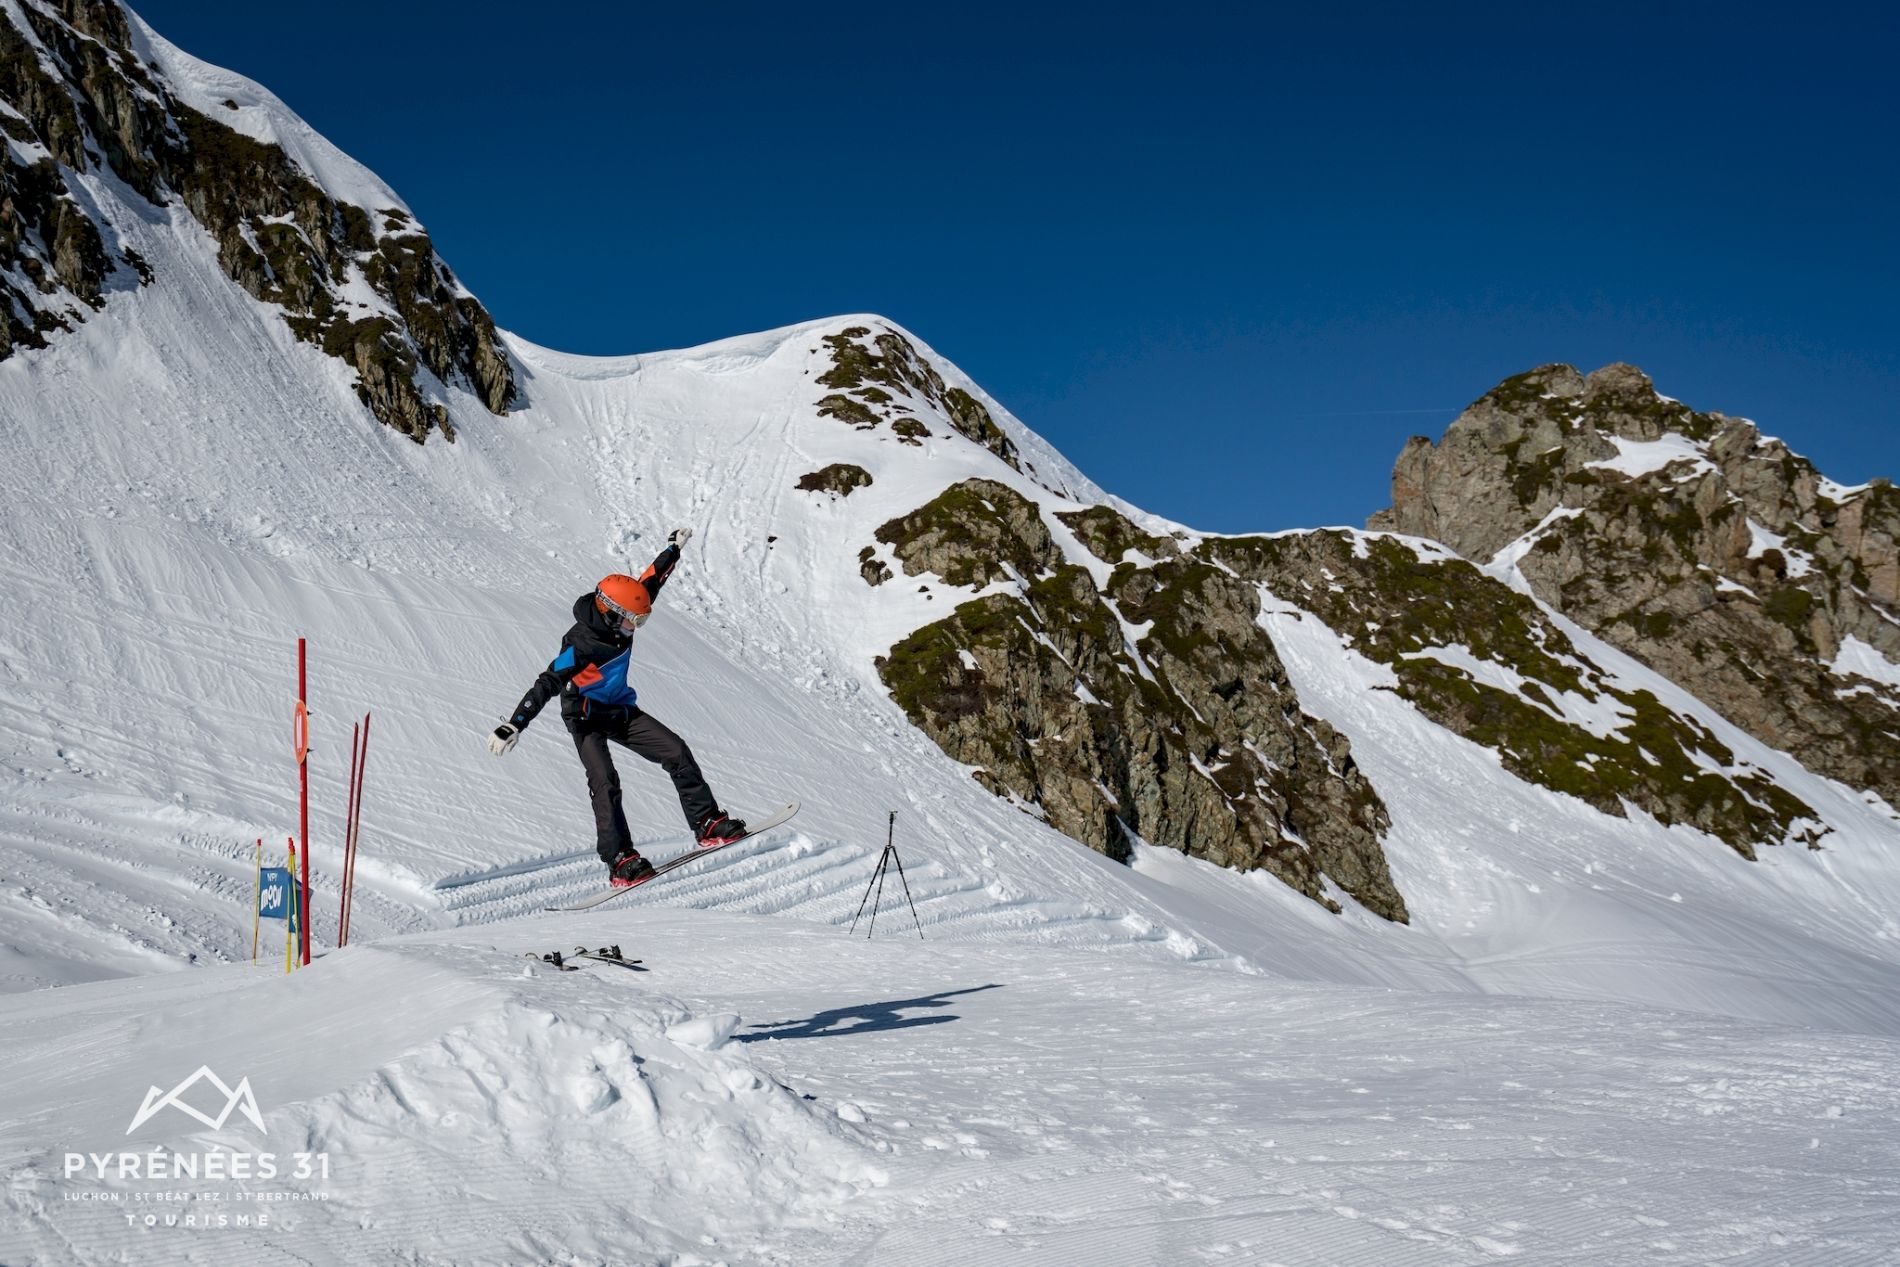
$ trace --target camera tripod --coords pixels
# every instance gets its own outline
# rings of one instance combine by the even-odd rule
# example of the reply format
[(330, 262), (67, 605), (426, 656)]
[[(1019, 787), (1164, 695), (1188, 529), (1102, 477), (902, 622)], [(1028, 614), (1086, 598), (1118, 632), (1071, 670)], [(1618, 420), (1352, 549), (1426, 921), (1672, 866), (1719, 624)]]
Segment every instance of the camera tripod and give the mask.
[(885, 880), (890, 868), (894, 864), (916, 924), (920, 939), (924, 937), (904, 873), (902, 863), (894, 844), (894, 825), (896, 812), (891, 810), (886, 843), (851, 926), (852, 935), (867, 903), (871, 909), (871, 917), (867, 930), (867, 939), (873, 935)]

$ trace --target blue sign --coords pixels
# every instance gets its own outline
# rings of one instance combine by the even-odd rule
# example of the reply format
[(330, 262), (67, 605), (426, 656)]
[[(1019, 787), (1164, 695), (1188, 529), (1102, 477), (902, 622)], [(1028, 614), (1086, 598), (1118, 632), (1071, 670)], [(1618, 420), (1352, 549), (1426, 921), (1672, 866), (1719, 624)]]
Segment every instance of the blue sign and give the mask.
[(261, 871), (258, 915), (268, 918), (289, 918), (293, 915), (295, 886), (290, 868), (272, 867)]

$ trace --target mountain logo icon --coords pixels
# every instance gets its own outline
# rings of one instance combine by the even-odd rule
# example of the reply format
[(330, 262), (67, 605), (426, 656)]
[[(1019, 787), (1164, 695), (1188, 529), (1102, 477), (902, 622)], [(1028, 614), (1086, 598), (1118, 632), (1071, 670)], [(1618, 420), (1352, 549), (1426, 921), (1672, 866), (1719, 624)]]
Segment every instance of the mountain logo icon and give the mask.
[[(149, 1089), (142, 1104), (125, 1133), (130, 1134), (163, 1109), (169, 1106), (214, 1129), (222, 1129), (233, 1111), (237, 1110), (261, 1132), (265, 1132), (265, 1125), (247, 1077), (240, 1080), (234, 1089), (207, 1066), (200, 1066), (197, 1071), (169, 1091), (163, 1092), (155, 1085)], [(184, 1100), (185, 1093), (202, 1081), (207, 1081), (225, 1097), (223, 1108), (214, 1119)]]

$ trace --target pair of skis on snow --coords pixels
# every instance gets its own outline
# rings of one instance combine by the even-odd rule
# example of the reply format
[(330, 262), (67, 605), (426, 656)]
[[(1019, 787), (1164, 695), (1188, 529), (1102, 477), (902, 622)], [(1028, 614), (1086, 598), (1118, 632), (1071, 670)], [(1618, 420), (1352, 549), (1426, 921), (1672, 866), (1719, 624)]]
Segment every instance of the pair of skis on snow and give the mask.
[(559, 951), (552, 951), (541, 955), (527, 954), (527, 958), (548, 964), (560, 971), (578, 971), (579, 967), (573, 960), (585, 960), (619, 965), (637, 971), (644, 970), (638, 967), (643, 961), (624, 957), (618, 944), (589, 951), (585, 946), (576, 947), (575, 951), (565, 955)]
[(655, 880), (688, 863), (762, 834), (786, 823), (797, 813), (800, 803), (793, 801), (759, 823), (748, 826), (748, 830), (741, 836), (709, 846), (693, 848), (682, 854), (655, 865), (653, 870), (633, 885), (610, 888), (605, 892), (570, 906), (543, 908), (551, 912), (573, 912), (591, 909), (619, 897)]

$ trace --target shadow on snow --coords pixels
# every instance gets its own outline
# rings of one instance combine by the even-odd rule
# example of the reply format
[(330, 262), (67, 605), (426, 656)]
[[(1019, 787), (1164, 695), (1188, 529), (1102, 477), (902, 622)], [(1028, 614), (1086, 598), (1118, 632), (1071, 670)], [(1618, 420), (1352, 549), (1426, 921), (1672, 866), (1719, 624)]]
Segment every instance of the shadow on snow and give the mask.
[(847, 1036), (952, 1022), (961, 1018), (956, 1014), (904, 1015), (906, 1009), (946, 1007), (951, 998), (1001, 987), (999, 982), (981, 986), (941, 992), (915, 998), (872, 1003), (821, 1011), (805, 1019), (757, 1024), (751, 1027), (755, 1032), (735, 1036), (735, 1042), (752, 1042), (768, 1040)]

